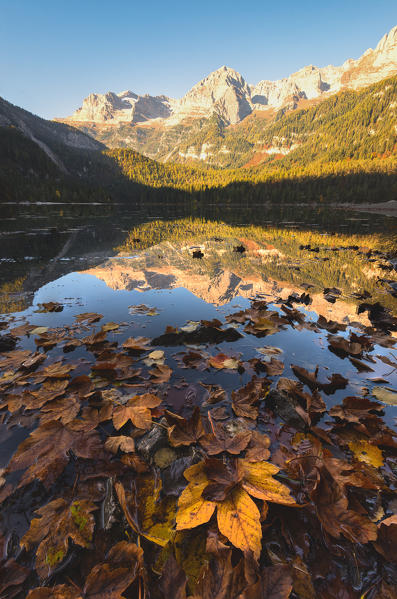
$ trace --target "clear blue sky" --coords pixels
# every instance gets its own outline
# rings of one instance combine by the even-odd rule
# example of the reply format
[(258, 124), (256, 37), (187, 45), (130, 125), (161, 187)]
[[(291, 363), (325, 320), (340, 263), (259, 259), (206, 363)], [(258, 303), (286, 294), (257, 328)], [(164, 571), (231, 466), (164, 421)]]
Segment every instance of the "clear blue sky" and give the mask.
[(92, 92), (120, 91), (130, 89), (138, 93), (163, 94), (178, 98), (207, 74), (225, 64), (238, 70), (250, 84), (260, 80), (281, 78), (308, 64), (323, 66), (331, 63), (338, 65), (349, 57), (356, 58), (369, 47), (374, 47), (380, 38), (397, 23), (397, 0), (336, 0), (332, 2), (304, 0), (250, 0), (196, 0), (138, 0), (0, 0), (0, 96), (46, 118), (69, 115), (80, 106), (83, 98)]

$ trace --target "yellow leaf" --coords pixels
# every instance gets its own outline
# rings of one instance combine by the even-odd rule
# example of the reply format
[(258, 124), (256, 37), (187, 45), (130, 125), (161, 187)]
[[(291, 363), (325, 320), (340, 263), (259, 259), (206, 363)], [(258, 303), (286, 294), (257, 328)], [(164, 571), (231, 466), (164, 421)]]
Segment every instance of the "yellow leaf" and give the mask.
[(179, 530), (194, 528), (209, 521), (215, 510), (216, 503), (211, 501), (206, 500), (201, 497), (203, 491), (209, 482), (204, 475), (204, 480), (198, 483), (191, 482), (183, 491), (180, 496), (178, 502), (178, 511), (176, 515), (176, 529)]
[(377, 446), (371, 444), (365, 440), (358, 440), (354, 441), (350, 441), (348, 444), (349, 448), (357, 459), (363, 462), (376, 468), (378, 468), (382, 466), (384, 462), (382, 452)]
[(242, 487), (251, 495), (257, 498), (276, 503), (287, 505), (295, 505), (295, 500), (291, 497), (289, 488), (280, 482), (274, 479), (272, 475), (278, 472), (279, 468), (268, 462), (250, 462), (240, 458), (239, 464), (244, 476), (242, 483)]
[(262, 534), (259, 511), (255, 503), (249, 496), (247, 492), (240, 488), (236, 488), (232, 492), (223, 502), (218, 502), (217, 507), (217, 515), (218, 527), (221, 533), (228, 538), (233, 545), (245, 551), (252, 551), (256, 559), (258, 559), (261, 551), (261, 542)]

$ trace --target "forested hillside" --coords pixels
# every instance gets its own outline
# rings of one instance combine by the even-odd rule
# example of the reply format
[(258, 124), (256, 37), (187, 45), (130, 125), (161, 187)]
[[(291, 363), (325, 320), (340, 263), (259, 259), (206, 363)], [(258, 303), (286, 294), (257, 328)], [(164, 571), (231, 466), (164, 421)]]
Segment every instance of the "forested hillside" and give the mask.
[(397, 199), (397, 76), (357, 92), (344, 92), (306, 109), (287, 113), (279, 112), (275, 119), (251, 116), (235, 127), (227, 127), (219, 116), (197, 121), (193, 135), (196, 152), (224, 156), (222, 160), (241, 166), (230, 168), (216, 168), (192, 159), (192, 146), (183, 146), (187, 164), (154, 161), (131, 149), (105, 150), (89, 137), (67, 125), (50, 123), (2, 101), (0, 108), (0, 193), (1, 201), (72, 201), (76, 202), (153, 200), (158, 201), (222, 200), (292, 202), (379, 202)]
[(349, 159), (364, 159), (393, 154), (397, 149), (397, 77), (392, 77), (359, 91), (347, 91), (336, 94), (308, 108), (293, 111), (281, 110), (272, 118), (271, 112), (266, 119), (259, 113), (250, 116), (234, 127), (225, 127), (220, 118), (214, 114), (211, 120), (201, 125), (197, 124), (186, 139), (172, 155), (171, 159), (185, 162), (200, 161), (220, 167), (237, 167), (260, 162), (282, 162), (286, 167), (296, 164), (305, 165), (312, 161), (331, 162)]

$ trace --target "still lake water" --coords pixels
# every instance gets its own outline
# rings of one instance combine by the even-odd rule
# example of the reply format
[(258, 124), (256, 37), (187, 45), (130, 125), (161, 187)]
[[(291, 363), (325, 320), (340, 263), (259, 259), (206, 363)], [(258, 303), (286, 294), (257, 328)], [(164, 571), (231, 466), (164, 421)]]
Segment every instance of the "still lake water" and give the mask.
[[(33, 570), (36, 551), (26, 552), (19, 546), (38, 508), (52, 500), (89, 489), (101, 511), (96, 538), (103, 549), (126, 537), (120, 514), (105, 532), (106, 505), (112, 513), (113, 474), (123, 459), (114, 454), (103, 472), (101, 459), (83, 459), (86, 435), (96, 428), (103, 441), (114, 434), (133, 435), (139, 456), (139, 442), (151, 435), (143, 427), (124, 422), (114, 430), (115, 414), (133, 395), (154, 394), (159, 407), (150, 414), (157, 420), (169, 411), (188, 419), (199, 406), (204, 421), (226, 423), (230, 435), (247, 428), (269, 435), (272, 462), (283, 468), (283, 447), (308, 443), (312, 432), (334, 457), (366, 462), (369, 435), (381, 459), (384, 477), (393, 468), (397, 401), (397, 218), (335, 209), (299, 207), (219, 206), (27, 205), (0, 205), (0, 537), (6, 539), (6, 553)], [(146, 459), (171, 504), (187, 482), (171, 468), (176, 464), (191, 465), (196, 450), (178, 447), (169, 464), (155, 461), (160, 450), (153, 450)], [(20, 452), (38, 432), (45, 435), (46, 425), (82, 435), (83, 457), (77, 457), (80, 440), (58, 456), (43, 445), (24, 452), (27, 474), (18, 461)], [(51, 568), (51, 585), (85, 579), (85, 555), (72, 549)], [(377, 409), (378, 418), (369, 412), (367, 424), (376, 421), (376, 430), (367, 431), (348, 418), (340, 427), (337, 412), (329, 412), (346, 398)], [(341, 568), (360, 592), (372, 585), (371, 567), (350, 564), (345, 551)], [(251, 383), (264, 389), (253, 392), (258, 417), (242, 417), (234, 404), (235, 398), (249, 396)], [(288, 388), (282, 404), (271, 404), (271, 391)], [(157, 556), (155, 546), (144, 545), (147, 563)], [(140, 476), (127, 464), (127, 475), (135, 486)], [(385, 501), (386, 516), (393, 512), (392, 502)], [(365, 448), (355, 454), (350, 442)], [(293, 402), (293, 388), (302, 402)]]
[[(352, 332), (362, 333), (371, 323), (366, 312), (357, 315), (361, 292), (368, 302), (380, 302), (392, 315), (397, 316), (395, 255), (396, 249), (397, 219), (389, 216), (333, 209), (289, 206), (265, 208), (257, 206), (135, 206), (27, 205), (1, 205), (0, 242), (0, 306), (7, 322), (11, 316), (13, 328), (27, 322), (32, 325), (54, 328), (72, 325), (78, 313), (97, 312), (104, 316), (99, 326), (107, 322), (123, 323), (119, 330), (108, 335), (120, 344), (129, 336), (159, 337), (168, 325), (179, 328), (192, 321), (223, 319), (229, 314), (249, 308), (254, 297), (265, 299), (273, 309), (280, 312), (280, 299), (307, 291), (311, 297), (310, 305), (292, 303), (302, 314), (308, 326), (296, 323), (264, 337), (246, 334), (240, 324), (241, 339), (217, 344), (214, 350), (239, 356), (246, 361), (262, 355), (256, 350), (266, 344), (281, 349), (285, 368), (283, 376), (293, 378), (291, 364), (313, 371), (318, 364), (323, 378), (337, 372), (349, 379), (349, 386), (327, 398), (328, 406), (338, 403), (348, 394), (356, 394), (380, 384), (397, 389), (396, 370), (377, 357), (384, 356), (395, 363), (397, 353), (394, 347), (375, 344), (370, 356), (363, 356), (369, 370), (355, 366), (346, 354), (328, 351), (329, 331), (314, 326), (320, 316), (344, 324), (347, 330), (337, 334), (347, 337)], [(200, 372), (200, 382), (222, 384), (229, 392), (238, 384), (245, 384), (252, 374), (247, 369), (236, 382), (235, 372)], [(166, 363), (193, 385), (198, 373), (178, 370), (175, 353), (185, 348), (159, 346), (166, 354)], [(61, 312), (38, 312), (39, 305), (46, 302), (59, 302), (63, 308)], [(17, 348), (36, 350), (35, 338), (28, 335), (19, 340)], [(130, 307), (143, 304), (156, 310), (154, 316), (136, 312)], [(340, 291), (330, 299), (324, 296), (324, 287), (335, 287)], [(158, 224), (177, 220), (179, 224), (172, 232)], [(307, 243), (309, 234), (318, 234), (310, 249), (298, 249)], [(375, 238), (381, 255), (367, 253)], [(393, 422), (395, 408), (386, 407), (389, 424)], [(210, 223), (205, 230), (196, 224), (204, 217)], [(133, 229), (130, 245), (119, 251)], [(76, 357), (87, 357), (87, 350), (77, 349)], [(194, 249), (202, 251), (201, 259), (193, 259)], [(56, 360), (57, 348), (49, 352)], [(244, 252), (235, 251), (240, 244)]]

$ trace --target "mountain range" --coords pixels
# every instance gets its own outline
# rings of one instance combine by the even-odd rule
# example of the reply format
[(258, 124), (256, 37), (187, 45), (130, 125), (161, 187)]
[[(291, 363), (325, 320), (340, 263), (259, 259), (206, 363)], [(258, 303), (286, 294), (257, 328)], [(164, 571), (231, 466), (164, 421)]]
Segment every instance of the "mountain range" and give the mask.
[[(226, 164), (222, 153), (229, 153), (226, 147), (221, 148), (214, 161), (209, 140), (197, 147), (197, 143), (189, 143), (208, 123), (212, 117), (215, 126), (222, 129), (238, 127), (243, 131), (250, 126), (251, 118), (256, 117), (266, 122), (275, 120), (280, 111), (285, 112), (298, 108), (306, 108), (342, 91), (360, 89), (397, 73), (397, 25), (379, 41), (375, 49), (369, 48), (358, 60), (348, 59), (339, 68), (331, 65), (321, 68), (312, 65), (307, 66), (285, 78), (274, 81), (262, 80), (254, 85), (250, 84), (234, 69), (224, 66), (213, 72), (194, 86), (180, 100), (164, 96), (139, 95), (131, 91), (117, 93), (110, 91), (105, 94), (92, 93), (83, 101), (82, 106), (69, 117), (57, 119), (81, 129), (109, 147), (130, 147), (160, 161), (193, 162), (207, 163), (217, 166), (236, 166), (236, 164)], [(278, 153), (278, 144), (270, 148), (270, 153)]]
[[(108, 202), (149, 197), (156, 201), (172, 200), (249, 198), (253, 201), (324, 201), (364, 202), (396, 200), (397, 185), (397, 26), (373, 50), (369, 50), (357, 61), (348, 61), (341, 67), (308, 67), (280, 82), (263, 82), (250, 87), (236, 71), (222, 67), (195, 86), (181, 100), (137, 95), (132, 92), (91, 97), (73, 117), (60, 122), (45, 120), (0, 98), (0, 201), (13, 202), (27, 201)], [(78, 118), (97, 118), (99, 122), (74, 120), (77, 113)]]

